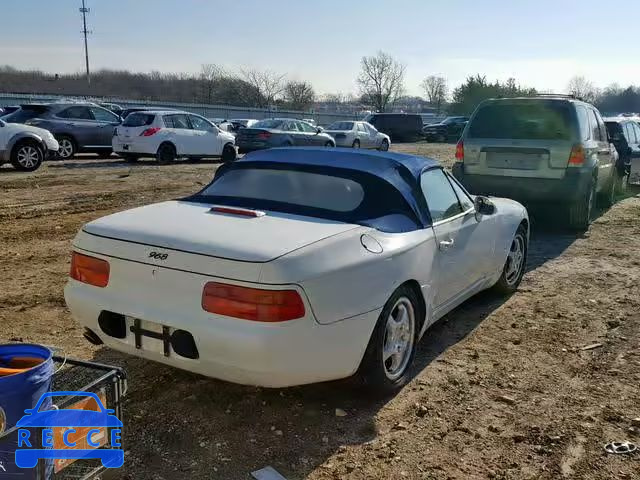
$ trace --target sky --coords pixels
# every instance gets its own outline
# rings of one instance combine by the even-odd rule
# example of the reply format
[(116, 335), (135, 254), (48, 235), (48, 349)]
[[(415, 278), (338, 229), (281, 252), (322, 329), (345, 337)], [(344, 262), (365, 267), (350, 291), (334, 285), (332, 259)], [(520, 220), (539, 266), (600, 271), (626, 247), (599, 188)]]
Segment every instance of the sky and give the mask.
[[(91, 11), (88, 17), (90, 68), (126, 69), (131, 71), (198, 72), (203, 63), (216, 63), (232, 71), (254, 68), (287, 74), (290, 79), (311, 81), (318, 93), (356, 93), (360, 59), (383, 49), (406, 66), (405, 88), (408, 94), (421, 94), (420, 81), (428, 75), (443, 75), (452, 89), (470, 75), (482, 73), (491, 81), (515, 77), (519, 84), (545, 91), (564, 92), (571, 76), (583, 75), (600, 88), (615, 82), (622, 86), (640, 83), (640, 61), (635, 53), (640, 25), (640, 0), (605, 2), (601, 0), (321, 0), (85, 0)], [(81, 15), (78, 10), (82, 0), (1, 0), (2, 38), (0, 45), (0, 63), (24, 69), (40, 69), (54, 74), (84, 71)]]

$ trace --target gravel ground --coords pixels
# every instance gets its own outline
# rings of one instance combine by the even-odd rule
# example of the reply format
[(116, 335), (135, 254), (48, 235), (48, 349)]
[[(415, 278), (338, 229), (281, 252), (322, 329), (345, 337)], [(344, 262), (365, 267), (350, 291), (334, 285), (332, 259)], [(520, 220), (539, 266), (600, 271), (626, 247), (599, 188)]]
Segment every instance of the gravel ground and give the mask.
[[(393, 398), (382, 401), (370, 398), (340, 382), (281, 390), (269, 390), (228, 384), (88, 345), (65, 306), (62, 291), (68, 273), (70, 241), (83, 223), (112, 212), (188, 194), (209, 181), (217, 163), (158, 165), (146, 161), (132, 167), (117, 160), (94, 160), (87, 157), (64, 163), (49, 163), (35, 174), (19, 174), (7, 168), (0, 169), (0, 236), (4, 254), (0, 258), (0, 340), (25, 340), (61, 347), (67, 355), (125, 366), (129, 376), (129, 392), (125, 405), (125, 467), (110, 476), (120, 479), (248, 479), (251, 471), (271, 464), (288, 479), (397, 479), (640, 479), (640, 455), (606, 455), (602, 446), (611, 440), (640, 440), (640, 198), (628, 197), (600, 215), (586, 234), (576, 236), (546, 225), (544, 213), (534, 221), (529, 268), (519, 292), (507, 299), (483, 293), (454, 311), (430, 330), (421, 343), (413, 371), (414, 380)], [(455, 146), (420, 143), (395, 146), (396, 150), (431, 156), (451, 166)], [(337, 407), (347, 416), (335, 416)]]

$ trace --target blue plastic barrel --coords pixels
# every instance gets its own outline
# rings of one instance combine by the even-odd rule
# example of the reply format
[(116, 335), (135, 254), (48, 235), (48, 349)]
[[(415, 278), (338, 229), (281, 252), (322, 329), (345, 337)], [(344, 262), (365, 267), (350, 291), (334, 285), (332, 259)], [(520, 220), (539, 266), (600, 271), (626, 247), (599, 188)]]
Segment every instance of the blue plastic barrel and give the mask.
[[(0, 431), (0, 478), (17, 478), (24, 480), (46, 479), (51, 475), (52, 465), (49, 461), (42, 470), (41, 466), (31, 469), (20, 469), (15, 464), (15, 453), (18, 438), (17, 431), (6, 436), (6, 432), (11, 429), (24, 414), (24, 410), (35, 406), (42, 394), (50, 391), (54, 367), (51, 350), (43, 346), (32, 344), (0, 344), (0, 367), (8, 367), (13, 359), (30, 358), (42, 360), (38, 365), (23, 371), (8, 375), (0, 375), (0, 429), (4, 426), (4, 431)], [(48, 398), (40, 409), (44, 410), (50, 408), (52, 399)], [(38, 475), (37, 468), (41, 468), (41, 476)], [(33, 431), (30, 438), (35, 438)]]

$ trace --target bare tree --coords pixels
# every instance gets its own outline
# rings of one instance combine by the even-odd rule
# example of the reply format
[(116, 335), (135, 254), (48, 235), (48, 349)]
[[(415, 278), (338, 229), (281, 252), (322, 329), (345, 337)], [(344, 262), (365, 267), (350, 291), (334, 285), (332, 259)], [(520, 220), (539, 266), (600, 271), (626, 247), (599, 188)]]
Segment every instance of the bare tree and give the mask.
[(258, 101), (258, 106), (265, 108), (275, 103), (276, 99), (281, 96), (285, 88), (284, 78), (287, 76), (283, 74), (278, 74), (267, 70), (263, 71), (253, 69), (249, 70), (242, 70), (241, 72), (244, 79), (247, 83), (254, 87), (261, 97)]
[(306, 110), (315, 102), (315, 92), (311, 83), (304, 81), (290, 81), (285, 84), (284, 93), (285, 101), (295, 110)]
[(442, 106), (446, 100), (448, 93), (448, 88), (446, 79), (444, 77), (431, 75), (425, 78), (421, 84), (421, 86), (425, 92), (427, 100), (430, 104), (435, 106), (438, 114), (440, 113)]
[(582, 76), (574, 76), (569, 82), (567, 88), (568, 93), (588, 102), (592, 103), (596, 101), (599, 94), (598, 89), (588, 80)]
[(204, 103), (213, 103), (216, 82), (225, 75), (222, 68), (215, 64), (202, 64), (199, 79), (200, 77), (203, 92), (201, 99)]
[(398, 97), (402, 94), (404, 87), (405, 66), (398, 62), (385, 52), (379, 51), (375, 56), (363, 57), (361, 61), (361, 72), (357, 80), (360, 92), (365, 99), (379, 112), (384, 112), (390, 104), (393, 104)]

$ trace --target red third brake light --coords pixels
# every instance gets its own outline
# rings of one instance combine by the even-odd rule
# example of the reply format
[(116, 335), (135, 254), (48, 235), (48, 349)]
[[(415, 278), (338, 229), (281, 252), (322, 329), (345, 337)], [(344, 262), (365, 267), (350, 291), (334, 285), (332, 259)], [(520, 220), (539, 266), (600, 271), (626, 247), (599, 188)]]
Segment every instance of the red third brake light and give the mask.
[(296, 290), (274, 290), (258, 289), (214, 282), (209, 282), (204, 287), (202, 295), (202, 308), (208, 312), (236, 318), (260, 322), (280, 322), (302, 318), (305, 314), (305, 309), (302, 299)]
[(162, 129), (158, 127), (153, 127), (145, 130), (139, 135), (145, 137), (146, 137), (154, 135), (156, 133)]
[(462, 140), (461, 140), (457, 143), (456, 147), (455, 158), (459, 161), (464, 161), (464, 144)]
[(568, 162), (568, 166), (580, 166), (584, 165), (585, 159), (585, 154), (584, 150), (582, 146), (576, 143), (572, 148)]
[(269, 132), (259, 132), (257, 136), (258, 139), (266, 139), (270, 138), (272, 134)]

